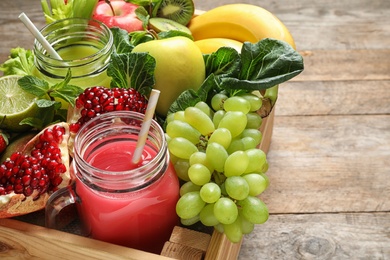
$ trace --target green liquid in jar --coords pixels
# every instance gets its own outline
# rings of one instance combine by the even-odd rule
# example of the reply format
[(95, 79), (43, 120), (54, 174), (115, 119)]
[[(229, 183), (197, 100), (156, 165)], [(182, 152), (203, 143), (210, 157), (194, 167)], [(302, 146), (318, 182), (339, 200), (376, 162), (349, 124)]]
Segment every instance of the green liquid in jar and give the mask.
[(58, 50), (58, 54), (62, 57), (63, 60), (77, 60), (85, 58), (89, 56), (91, 56), (97, 53), (99, 51), (94, 46), (82, 45), (75, 45), (68, 47)]
[[(97, 54), (99, 50), (94, 46), (84, 44), (80, 43), (81, 44), (74, 44), (57, 50), (58, 54), (62, 57), (64, 65), (67, 61), (71, 61), (73, 65), (74, 63), (80, 64), (84, 63), (85, 65), (74, 66), (71, 70), (72, 74), (72, 78), (69, 83), (71, 85), (75, 85), (85, 89), (89, 87), (98, 86), (110, 87), (111, 78), (107, 76), (106, 71), (101, 69), (104, 65), (102, 60), (97, 59), (96, 61), (86, 64), (86, 60), (91, 58), (90, 56)], [(68, 68), (59, 65), (58, 69), (53, 69), (48, 75), (36, 69), (34, 73), (37, 77), (41, 78), (47, 81), (51, 84), (55, 84), (63, 81), (65, 75), (66, 75)]]

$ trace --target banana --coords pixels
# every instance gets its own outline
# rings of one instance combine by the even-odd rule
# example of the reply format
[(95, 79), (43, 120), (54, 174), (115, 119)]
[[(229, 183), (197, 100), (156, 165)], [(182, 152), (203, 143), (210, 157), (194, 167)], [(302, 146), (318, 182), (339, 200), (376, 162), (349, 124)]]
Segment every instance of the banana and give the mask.
[(191, 31), (195, 41), (210, 38), (227, 38), (243, 42), (247, 41), (255, 43), (264, 38), (272, 38), (284, 41), (288, 43), (295, 49), (295, 43), (291, 34), (285, 26), (275, 15), (261, 7), (254, 5), (237, 3), (239, 4), (229, 4), (220, 6), (205, 12), (195, 17), (190, 21), (189, 28)]
[(195, 43), (199, 48), (203, 54), (208, 54), (212, 53), (216, 51), (221, 47), (229, 47), (234, 48), (240, 54), (243, 43), (232, 39), (224, 38), (207, 38), (209, 39), (204, 39), (195, 41)]

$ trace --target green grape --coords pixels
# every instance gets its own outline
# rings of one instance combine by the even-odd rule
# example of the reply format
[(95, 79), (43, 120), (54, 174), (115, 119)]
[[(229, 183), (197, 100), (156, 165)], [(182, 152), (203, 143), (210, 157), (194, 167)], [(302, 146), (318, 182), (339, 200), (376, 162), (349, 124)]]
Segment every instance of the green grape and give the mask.
[(215, 129), (213, 122), (210, 117), (201, 110), (199, 108), (193, 107), (187, 107), (184, 112), (185, 121), (198, 130), (202, 135), (207, 136), (212, 133)]
[(246, 129), (259, 129), (261, 126), (262, 122), (262, 118), (258, 113), (254, 112), (249, 112), (251, 113), (246, 114), (247, 118), (247, 122)]
[(249, 195), (252, 196), (257, 196), (263, 192), (267, 187), (268, 186), (267, 181), (262, 175), (255, 173), (250, 173), (243, 176), (242, 176), (246, 181), (249, 187)]
[(207, 159), (206, 153), (204, 152), (199, 151), (194, 153), (193, 153), (189, 159), (190, 166), (197, 163), (202, 164), (208, 168), (210, 172), (212, 172), (214, 171), (214, 167), (212, 165)]
[(220, 122), (226, 113), (224, 110), (219, 110), (215, 112), (212, 121), (213, 119), (213, 123), (216, 130), (217, 129)]
[(238, 218), (240, 219), (241, 223), (241, 230), (243, 234), (247, 234), (251, 233), (254, 229), (255, 225), (249, 221), (244, 218), (244, 217), (240, 215), (242, 214), (239, 210), (239, 214)]
[(257, 197), (249, 196), (243, 200), (238, 201), (237, 203), (240, 207), (241, 208), (240, 212), (244, 218), (251, 222), (252, 223), (257, 224), (261, 224), (267, 221), (269, 214), (267, 206)]
[(242, 200), (246, 198), (249, 194), (250, 188), (247, 182), (243, 177), (239, 176), (231, 176), (233, 177), (228, 177), (225, 182), (225, 188), (227, 192), (230, 197), (236, 200)]
[(168, 114), (166, 118), (166, 122), (167, 124), (174, 120), (174, 113), (169, 113), (171, 114)]
[(225, 128), (218, 128), (212, 133), (208, 141), (208, 143), (214, 143), (212, 142), (218, 143), (224, 147), (226, 149), (228, 148), (231, 142), (232, 136), (231, 138), (231, 134), (229, 130)]
[(169, 157), (171, 163), (172, 161), (173, 166), (180, 158), (176, 157), (176, 156), (169, 152)]
[(226, 128), (231, 132), (232, 138), (233, 138), (241, 134), (245, 128), (247, 124), (247, 119), (246, 115), (242, 112), (238, 111), (228, 111), (221, 120), (218, 126), (218, 128)]
[(168, 148), (170, 152), (171, 153), (179, 158), (185, 159), (189, 159), (190, 157), (193, 153), (198, 151), (197, 147), (190, 141), (183, 137), (176, 137), (171, 139), (168, 145)]
[(174, 167), (176, 174), (177, 175), (179, 179), (186, 181), (190, 181), (188, 174), (188, 170), (190, 166), (189, 163), (189, 161), (185, 159), (180, 159), (180, 158), (175, 162)]
[(188, 172), (189, 179), (195, 184), (200, 186), (204, 185), (209, 182), (210, 182), (211, 178), (211, 174), (209, 170), (206, 166), (196, 163), (198, 164), (194, 164), (189, 167)]
[(180, 221), (183, 225), (188, 226), (192, 225), (196, 223), (200, 220), (200, 216), (198, 215), (195, 216), (195, 217), (187, 219), (182, 219), (181, 217)]
[(167, 144), (170, 142), (171, 138), (167, 133), (164, 133), (164, 134)]
[(249, 158), (249, 163), (247, 168), (245, 171), (245, 173), (257, 172), (262, 172), (262, 170), (266, 161), (266, 154), (262, 150), (254, 148), (255, 149), (250, 149), (245, 151), (245, 152)]
[(187, 193), (189, 192), (196, 191), (200, 191), (201, 187), (202, 186), (199, 186), (191, 182), (192, 181), (188, 181), (186, 182), (181, 186), (179, 191), (180, 195), (181, 196), (182, 196)]
[(214, 214), (220, 223), (225, 224), (230, 224), (234, 222), (237, 218), (238, 214), (238, 209), (235, 203), (229, 198), (221, 197), (214, 205)]
[(250, 111), (252, 112), (256, 111), (260, 109), (262, 105), (262, 99), (256, 95), (255, 94), (247, 93), (246, 94), (240, 95), (239, 96), (247, 100), (250, 104)]
[(203, 185), (200, 190), (200, 195), (203, 200), (207, 203), (215, 203), (221, 196), (221, 190), (219, 186), (216, 183), (210, 182)]
[(262, 137), (262, 132), (257, 129), (244, 129), (241, 135), (242, 139), (244, 137), (252, 137), (255, 141), (257, 146), (261, 143)]
[(262, 168), (261, 173), (266, 173), (268, 171), (269, 165), (267, 160), (266, 160)]
[(226, 159), (228, 158), (228, 154), (224, 147), (221, 145), (217, 143), (211, 143), (207, 145), (206, 151), (206, 155), (207, 159), (213, 166), (215, 170), (219, 172), (223, 172)]
[(248, 167), (249, 162), (249, 158), (247, 154), (243, 151), (236, 151), (228, 156), (225, 162), (224, 167), (224, 175), (227, 177), (234, 176), (238, 176), (244, 173), (245, 171)]
[(173, 119), (176, 120), (185, 121), (184, 115), (184, 111), (178, 111), (174, 113)]
[(246, 99), (239, 96), (232, 96), (225, 100), (223, 107), (225, 111), (239, 111), (245, 114), (247, 114), (250, 110), (251, 106), (249, 101), (246, 100)]
[(199, 108), (201, 110), (207, 115), (211, 118), (212, 118), (214, 113), (207, 103), (203, 101), (199, 101), (199, 102), (195, 104), (195, 107)]
[(266, 188), (268, 188), (270, 181), (269, 182), (269, 177), (263, 172), (259, 174), (265, 179), (266, 183)]
[(177, 137), (181, 137), (185, 138), (191, 142), (191, 143), (195, 144), (199, 143), (200, 136), (201, 136), (200, 132), (193, 127), (189, 124), (183, 121), (178, 120), (174, 120), (167, 124), (166, 131), (169, 137), (173, 138)]
[(243, 236), (243, 234), (241, 228), (241, 222), (239, 218), (237, 218), (233, 223), (229, 224), (225, 224), (223, 225), (224, 229), (224, 232), (227, 237), (231, 242), (236, 243), (240, 242)]
[(246, 150), (244, 151), (251, 149), (256, 148), (257, 144), (255, 139), (251, 137), (247, 136), (246, 137), (242, 137), (241, 140), (244, 146), (244, 149), (242, 150)]
[(205, 202), (202, 200), (198, 191), (192, 191), (194, 192), (189, 192), (180, 197), (176, 205), (176, 212), (179, 217), (183, 219), (189, 219), (193, 218), (198, 215), (205, 205)]
[(214, 226), (219, 224), (219, 222), (215, 216), (214, 213), (214, 204), (207, 204), (201, 211), (199, 215), (200, 220), (203, 225), (208, 226)]
[(220, 224), (214, 225), (215, 230), (219, 232), (220, 233), (224, 233), (224, 229), (223, 224), (219, 223)]
[(233, 138), (230, 145), (227, 149), (227, 151), (230, 155), (231, 154), (237, 151), (243, 151), (244, 149), (244, 143), (243, 143), (241, 138), (237, 137), (239, 138)]
[(224, 101), (228, 98), (228, 96), (222, 93), (218, 93), (214, 95), (211, 100), (211, 107), (216, 111), (222, 110), (223, 108)]

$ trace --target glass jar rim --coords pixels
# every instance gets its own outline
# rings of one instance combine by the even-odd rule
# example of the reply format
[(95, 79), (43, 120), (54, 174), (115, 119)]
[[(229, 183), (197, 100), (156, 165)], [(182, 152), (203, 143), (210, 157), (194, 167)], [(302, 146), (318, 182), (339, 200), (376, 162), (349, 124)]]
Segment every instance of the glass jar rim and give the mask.
[[(143, 165), (134, 169), (123, 171), (115, 171), (103, 170), (94, 166), (90, 164), (85, 160), (81, 151), (83, 147), (80, 142), (81, 135), (85, 132), (86, 128), (87, 128), (95, 123), (95, 128), (88, 129), (91, 131), (96, 131), (96, 127), (99, 126), (98, 122), (102, 120), (113, 120), (116, 118), (131, 118), (143, 122), (144, 117), (145, 115), (141, 113), (132, 111), (115, 111), (102, 114), (90, 120), (81, 127), (76, 135), (74, 139), (74, 150), (75, 158), (77, 155), (77, 163), (81, 163), (81, 165), (89, 167), (93, 172), (99, 172), (99, 176), (112, 177), (119, 177), (130, 176), (131, 179), (136, 178), (143, 177), (143, 173), (155, 165), (157, 165), (162, 162), (165, 162), (166, 158), (167, 150), (167, 145), (164, 132), (160, 125), (153, 119), (150, 128), (156, 131), (156, 134), (160, 137), (161, 141), (160, 147), (156, 147), (157, 154), (149, 161)], [(93, 176), (89, 175), (95, 179), (100, 179), (98, 176), (94, 175)]]
[[(93, 26), (102, 28), (103, 33), (108, 36), (107, 42), (102, 49), (100, 49), (96, 52), (92, 54), (79, 59), (67, 60), (60, 60), (50, 56), (44, 55), (44, 58), (50, 61), (57, 62), (65, 62), (68, 66), (72, 63), (76, 63), (82, 61), (87, 61), (92, 60), (103, 55), (109, 51), (112, 47), (114, 42), (113, 35), (111, 31), (108, 26), (101, 22), (95, 19), (91, 19), (74, 17), (72, 18), (66, 18), (55, 21), (44, 26), (40, 31), (45, 38), (48, 34), (43, 33), (53, 27), (55, 28), (61, 24), (78, 24), (87, 26)], [(37, 50), (37, 46), (39, 47), (38, 50), (46, 51), (40, 42), (36, 38), (34, 41), (34, 50)], [(37, 52), (35, 56), (41, 56), (38, 54), (43, 54), (43, 52)], [(67, 27), (58, 27), (62, 30)], [(51, 33), (53, 31), (48, 31)]]

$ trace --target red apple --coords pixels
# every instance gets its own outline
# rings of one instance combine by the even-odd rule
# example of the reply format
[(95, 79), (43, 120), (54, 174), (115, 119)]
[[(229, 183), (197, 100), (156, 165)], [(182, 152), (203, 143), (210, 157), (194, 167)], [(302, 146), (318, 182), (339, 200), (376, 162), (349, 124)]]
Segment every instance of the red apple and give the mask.
[(142, 25), (142, 21), (136, 17), (135, 11), (139, 6), (131, 3), (128, 3), (123, 0), (112, 0), (110, 1), (115, 14), (114, 15), (109, 4), (104, 1), (99, 1), (96, 6), (93, 14), (92, 18), (102, 22), (110, 28), (114, 27), (118, 27), (127, 31), (131, 32), (143, 29)]

